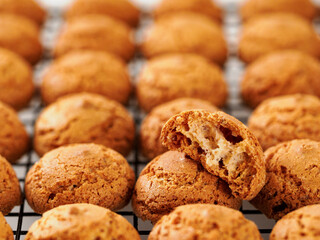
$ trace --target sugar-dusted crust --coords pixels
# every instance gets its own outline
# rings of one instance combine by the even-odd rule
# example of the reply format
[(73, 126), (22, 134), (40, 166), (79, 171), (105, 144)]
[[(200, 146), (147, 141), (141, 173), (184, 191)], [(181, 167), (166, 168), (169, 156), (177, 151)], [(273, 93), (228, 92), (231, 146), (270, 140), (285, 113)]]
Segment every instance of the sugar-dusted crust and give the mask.
[(303, 207), (288, 214), (278, 221), (274, 227), (272, 231), (270, 236), (270, 240), (297, 240), (295, 239), (304, 240), (314, 240), (319, 239), (320, 225), (320, 204), (315, 204), (317, 205), (312, 205)]
[(54, 46), (53, 53), (55, 57), (59, 57), (71, 51), (84, 50), (91, 50), (107, 52), (114, 54), (127, 61), (131, 59), (135, 51), (135, 46), (133, 40), (133, 32), (129, 26), (122, 22), (105, 15), (86, 15), (77, 17), (68, 21), (62, 30)]
[(167, 14), (175, 14), (178, 12), (193, 12), (205, 15), (218, 22), (221, 23), (223, 18), (223, 10), (212, 1), (210, 0), (174, 0), (176, 1), (168, 0), (162, 0), (156, 7), (153, 12), (154, 16), (157, 18), (162, 17), (166, 17)]
[(3, 240), (14, 240), (14, 236), (12, 231), (9, 225), (6, 221), (6, 220), (0, 210), (0, 239)]
[(216, 63), (222, 65), (226, 60), (228, 53), (226, 40), (225, 40), (221, 26), (217, 23), (211, 20), (210, 18), (200, 14), (189, 12), (178, 12), (180, 13), (171, 14), (158, 20), (151, 26), (147, 30), (142, 43), (141, 49), (144, 55), (148, 58), (152, 58), (160, 55), (172, 53), (192, 53), (201, 55)]
[(28, 240), (41, 240), (64, 239), (84, 239), (107, 240), (113, 239), (130, 240), (140, 240), (140, 236), (133, 226), (123, 217), (105, 208), (90, 204), (71, 204), (58, 207), (43, 214), (42, 218), (33, 223), (28, 232), (25, 239)]
[(204, 110), (193, 110), (189, 111), (185, 111), (171, 118), (164, 126), (161, 133), (161, 142), (171, 150), (183, 151), (194, 160), (199, 162), (212, 174), (220, 177), (228, 183), (233, 195), (242, 199), (249, 200), (256, 196), (264, 185), (266, 175), (262, 149), (259, 143), (252, 133), (241, 122), (229, 115), (222, 112), (211, 113)]
[(271, 13), (273, 14), (264, 15), (254, 18), (245, 23), (240, 37), (238, 51), (239, 56), (244, 62), (249, 63), (266, 54), (280, 50), (293, 49), (301, 51), (318, 58), (320, 54), (320, 43), (316, 32), (310, 22), (297, 15), (288, 13)]
[(163, 217), (154, 227), (149, 236), (148, 240), (164, 240), (187, 239), (208, 240), (208, 239), (231, 240), (258, 240), (262, 238), (256, 225), (251, 221), (246, 219), (241, 212), (222, 206), (207, 204), (194, 204), (192, 205), (186, 205), (178, 207), (171, 213)]
[(73, 93), (88, 92), (100, 94), (108, 98), (119, 102), (123, 104), (127, 103), (131, 90), (131, 86), (129, 74), (125, 64), (121, 59), (105, 52), (81, 50), (67, 54), (55, 61), (52, 64), (44, 75), (41, 86), (41, 92), (42, 98), (47, 105), (55, 101), (62, 96)]
[(267, 174), (266, 184), (265, 185), (260, 192), (251, 202), (254, 206), (264, 213), (267, 217), (272, 218), (277, 220), (294, 210), (301, 207), (312, 204), (320, 203), (320, 182), (318, 181), (320, 169), (320, 143), (318, 142), (305, 139), (295, 140), (279, 144), (265, 151), (265, 158)]
[(144, 220), (151, 220), (154, 224), (163, 216), (170, 213), (175, 208), (181, 205), (197, 203), (218, 204), (239, 210), (241, 204), (241, 200), (234, 197), (231, 192), (227, 184), (219, 178), (209, 173), (198, 163), (186, 157), (184, 153), (173, 151), (169, 151), (153, 159), (144, 169), (141, 173), (136, 184), (132, 200), (133, 208), (136, 215)]
[(76, 17), (93, 14), (97, 14), (109, 16), (122, 21), (126, 23), (131, 26), (137, 26), (139, 22), (140, 12), (138, 8), (131, 3), (133, 2), (126, 0), (77, 0), (73, 2), (73, 3), (67, 11), (66, 16), (69, 20)]

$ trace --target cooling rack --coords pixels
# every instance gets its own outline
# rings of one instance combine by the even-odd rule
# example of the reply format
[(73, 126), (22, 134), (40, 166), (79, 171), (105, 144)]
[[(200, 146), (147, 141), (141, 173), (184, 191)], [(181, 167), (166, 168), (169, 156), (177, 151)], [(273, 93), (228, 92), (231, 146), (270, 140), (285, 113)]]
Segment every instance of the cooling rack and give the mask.
[[(241, 28), (240, 21), (237, 15), (237, 5), (231, 1), (221, 1), (226, 13), (225, 19), (224, 30), (229, 44), (229, 48), (231, 53), (229, 59), (224, 68), (225, 76), (229, 86), (229, 97), (227, 105), (223, 110), (239, 119), (242, 122), (246, 123), (251, 110), (244, 105), (239, 97), (239, 80), (242, 74), (244, 67), (235, 54), (236, 43), (239, 30)], [(46, 51), (43, 60), (35, 66), (34, 72), (36, 84), (39, 85), (40, 80), (44, 70), (52, 60), (50, 57), (50, 50), (56, 35), (63, 23), (62, 16), (62, 12), (60, 8), (49, 8), (49, 14), (48, 19), (43, 28), (42, 40)], [(24, 198), (21, 205), (14, 208), (13, 210), (6, 218), (14, 232), (15, 240), (23, 240), (29, 228), (33, 222), (40, 218), (40, 215), (34, 213)], [(248, 219), (252, 220), (257, 224), (264, 239), (268, 238), (275, 221), (268, 219), (246, 201), (242, 205), (241, 210)], [(30, 104), (29, 108), (19, 112), (19, 117), (25, 125), (31, 137), (33, 134), (33, 128), (35, 121), (43, 106), (38, 95), (36, 95)], [(146, 239), (152, 227), (151, 223), (142, 221), (135, 216), (132, 211), (130, 204), (117, 213), (124, 216), (138, 231), (142, 239)], [(37, 155), (34, 151), (29, 151), (14, 167), (23, 190), (25, 176), (31, 166), (39, 159)], [(139, 153), (139, 147), (136, 140), (136, 144), (132, 152), (127, 158), (128, 161), (135, 172), (137, 177), (139, 174), (146, 164), (145, 160)], [(127, 108), (134, 117), (137, 128), (137, 134), (141, 122), (145, 114), (141, 112), (135, 99), (132, 97)], [(138, 54), (133, 61), (129, 64), (129, 68), (133, 82), (139, 72), (144, 62), (143, 58)], [(151, 21), (147, 16), (143, 16), (141, 26), (137, 33), (137, 42), (141, 37), (141, 33), (145, 27)]]

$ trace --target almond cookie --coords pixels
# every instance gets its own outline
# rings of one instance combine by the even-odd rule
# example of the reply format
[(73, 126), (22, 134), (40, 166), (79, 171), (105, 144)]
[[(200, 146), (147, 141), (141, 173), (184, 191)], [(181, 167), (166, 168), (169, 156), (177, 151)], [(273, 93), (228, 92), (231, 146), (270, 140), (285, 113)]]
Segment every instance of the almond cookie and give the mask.
[(263, 186), (265, 182), (266, 175), (262, 149), (254, 135), (248, 130), (246, 126), (232, 116), (219, 111), (213, 113), (203, 110), (190, 110), (181, 113), (170, 118), (164, 126), (161, 133), (161, 143), (171, 150), (176, 150), (184, 152), (194, 160), (201, 163), (207, 171), (221, 178), (227, 182), (234, 196), (242, 199), (249, 200), (256, 196)]
[[(19, 182), (14, 170), (9, 162), (4, 158), (0, 155), (0, 214), (1, 212), (5, 215), (9, 214), (13, 207), (20, 204), (21, 202), (21, 194)], [(0, 228), (2, 231), (1, 224), (1, 215), (0, 218)], [(0, 237), (1, 235), (1, 230), (0, 232)], [(1, 236), (0, 239), (2, 239)]]
[(2, 48), (0, 48), (0, 72), (1, 76), (0, 81), (0, 101), (5, 103), (18, 110), (24, 107), (28, 104), (32, 97), (34, 90), (32, 71), (30, 65), (23, 59), (19, 56), (12, 52)]
[(131, 59), (135, 50), (133, 39), (133, 32), (126, 24), (105, 15), (87, 15), (83, 16), (80, 16), (69, 21), (64, 27), (57, 40), (53, 52), (56, 58), (69, 52), (79, 50), (92, 50), (112, 53), (127, 61)]
[(192, 204), (178, 207), (171, 213), (169, 215), (165, 216), (155, 225), (150, 234), (148, 240), (165, 240), (188, 239), (206, 240), (210, 239), (229, 240), (257, 240), (262, 238), (256, 225), (251, 221), (246, 219), (241, 212), (222, 206), (207, 204)]
[(320, 54), (320, 43), (317, 35), (311, 23), (297, 15), (286, 13), (274, 13), (272, 14), (264, 15), (250, 20), (244, 25), (239, 43), (238, 52), (240, 58), (245, 62), (249, 63), (266, 54), (280, 50), (293, 49), (301, 51), (318, 58)]
[(35, 23), (27, 18), (21, 16), (8, 14), (0, 14), (0, 47), (6, 48), (16, 53), (21, 56), (33, 65), (41, 59), (43, 49), (39, 38), (40, 35), (38, 27)]
[(73, 143), (97, 143), (113, 149), (126, 156), (130, 151), (133, 143), (135, 132), (135, 127), (133, 119), (126, 109), (120, 104), (96, 94), (82, 93), (63, 97), (43, 110), (36, 122), (34, 137), (34, 147), (37, 153), (41, 156), (45, 153), (55, 148)]
[(154, 10), (153, 13), (156, 18), (165, 16), (168, 14), (174, 14), (178, 12), (193, 12), (205, 15), (210, 18), (220, 23), (222, 22), (223, 14), (222, 9), (213, 2), (214, 1), (208, 0), (174, 0), (176, 1), (168, 0), (162, 0), (159, 4)]
[(279, 219), (288, 213), (298, 208), (316, 203), (320, 203), (320, 198), (319, 194), (320, 184), (316, 179), (318, 179), (320, 168), (320, 143), (318, 142), (305, 139), (300, 139), (282, 143), (268, 149), (265, 153), (265, 158), (267, 174), (267, 179), (265, 185), (260, 192), (251, 202), (254, 206), (264, 213), (268, 218)]
[(178, 206), (187, 204), (198, 203), (209, 203), (222, 205), (236, 209), (239, 209), (241, 205), (241, 200), (234, 197), (231, 192), (227, 184), (219, 178), (209, 173), (198, 163), (190, 159), (183, 153), (173, 151), (169, 151), (153, 159), (144, 169), (141, 173), (136, 184), (132, 200), (133, 208), (136, 215), (144, 220), (150, 220), (154, 223), (158, 221), (162, 216), (168, 214)]
[(201, 55), (221, 65), (226, 61), (228, 51), (227, 48), (227, 44), (223, 34), (222, 28), (208, 17), (200, 14), (185, 12), (180, 12), (182, 13), (170, 14), (170, 15), (159, 19), (151, 26), (147, 30), (142, 43), (141, 49), (144, 55), (148, 58), (152, 58), (159, 55), (171, 53), (192, 53)]
[(89, 0), (91, 1), (83, 0), (76, 0), (70, 7), (67, 12), (66, 15), (67, 18), (70, 19), (81, 16), (93, 14), (107, 15), (124, 22), (131, 26), (137, 26), (139, 22), (140, 14), (139, 9), (130, 2), (132, 1), (124, 0)]
[(241, 90), (242, 96), (246, 103), (252, 107), (255, 107), (263, 101), (269, 98), (277, 96), (299, 93), (302, 93), (320, 96), (320, 61), (305, 53), (293, 50), (286, 50), (269, 54), (257, 60), (247, 67), (241, 83)]
[(295, 139), (302, 139), (306, 138), (311, 140), (320, 141), (320, 99), (314, 96), (298, 94), (272, 98), (264, 101), (256, 108), (250, 117), (248, 123), (249, 128), (257, 138), (264, 150), (281, 142), (289, 141)]
[(1, 212), (0, 213), (0, 230), (1, 228), (0, 235), (0, 239), (5, 240), (14, 240), (14, 236), (10, 226), (9, 225), (6, 221), (6, 220)]
[(115, 211), (121, 209), (129, 202), (134, 185), (135, 178), (134, 173), (124, 157), (115, 151), (101, 145), (93, 144), (73, 144), (71, 145), (57, 148), (45, 154), (29, 171), (26, 177), (25, 192), (27, 201), (34, 211), (41, 214), (57, 206), (74, 203), (89, 203), (101, 206)]
[(180, 98), (160, 105), (154, 108), (146, 117), (143, 121), (140, 130), (140, 145), (143, 155), (150, 160), (163, 153), (169, 150), (161, 144), (160, 138), (161, 130), (163, 126), (166, 122), (171, 117), (183, 111), (194, 109), (205, 109), (212, 112), (219, 110), (209, 102), (203, 100), (192, 98)]
[(270, 240), (298, 240), (296, 239), (305, 240), (314, 240), (319, 239), (320, 225), (320, 204), (312, 205), (303, 207), (290, 213), (277, 222), (272, 231), (270, 236)]
[(130, 78), (125, 63), (120, 59), (107, 53), (94, 51), (80, 51), (67, 54), (54, 62), (49, 68), (43, 78), (41, 89), (42, 98), (46, 104), (52, 103), (62, 96), (73, 93), (88, 92), (100, 94), (108, 98), (119, 102), (123, 104), (127, 103), (131, 90)]
[(38, 25), (42, 25), (45, 20), (46, 16), (46, 12), (36, 1), (32, 0), (21, 0), (17, 1), (13, 0), (0, 0), (0, 12), (1, 14), (6, 13), (14, 14), (22, 16), (27, 18), (33, 21)]
[(63, 239), (83, 239), (108, 240), (112, 239), (131, 240), (140, 240), (140, 237), (138, 233), (130, 223), (123, 217), (107, 209), (91, 204), (71, 204), (58, 207), (43, 214), (42, 218), (33, 223), (26, 236), (25, 240), (40, 240)]
[(23, 125), (20, 121), (16, 112), (10, 107), (4, 103), (0, 102), (0, 155), (6, 158), (9, 162), (13, 163), (17, 161), (28, 149), (29, 145), (29, 140), (28, 135)]
[(247, 0), (242, 6), (240, 10), (241, 16), (243, 20), (247, 20), (254, 17), (264, 14), (279, 12), (284, 12), (291, 13), (299, 15), (304, 18), (311, 21), (315, 17), (316, 13), (316, 8), (310, 0), (278, 0), (274, 1), (270, 0)]
[(204, 58), (194, 54), (176, 54), (174, 55), (167, 55), (154, 58), (147, 63), (138, 77), (137, 92), (137, 98), (142, 109), (148, 112), (156, 106), (175, 99), (183, 97), (199, 98), (208, 101), (214, 105), (219, 106), (223, 106), (227, 98), (227, 85), (224, 79), (221, 69)]

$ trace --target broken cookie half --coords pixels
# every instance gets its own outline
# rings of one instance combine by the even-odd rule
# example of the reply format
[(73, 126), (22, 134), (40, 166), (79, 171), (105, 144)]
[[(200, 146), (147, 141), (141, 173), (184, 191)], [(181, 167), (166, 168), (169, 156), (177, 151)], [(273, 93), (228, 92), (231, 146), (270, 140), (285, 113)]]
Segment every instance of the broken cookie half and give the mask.
[(245, 125), (233, 117), (222, 112), (211, 113), (204, 110), (192, 110), (183, 112), (170, 118), (164, 126), (161, 133), (161, 138), (162, 144), (166, 146), (171, 150), (176, 150), (187, 153), (193, 160), (201, 162), (201, 163), (207, 171), (223, 179), (228, 183), (233, 195), (236, 197), (247, 200), (254, 198), (265, 184), (266, 172), (262, 149), (256, 138), (248, 129)]

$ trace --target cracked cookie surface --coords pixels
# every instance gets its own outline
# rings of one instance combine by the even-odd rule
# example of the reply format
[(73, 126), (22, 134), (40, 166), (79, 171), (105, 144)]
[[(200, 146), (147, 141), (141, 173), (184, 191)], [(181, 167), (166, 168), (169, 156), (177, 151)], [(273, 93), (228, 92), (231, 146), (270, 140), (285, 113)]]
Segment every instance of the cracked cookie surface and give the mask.
[(233, 195), (242, 199), (249, 200), (256, 196), (263, 186), (265, 182), (266, 175), (262, 149), (259, 143), (253, 134), (249, 131), (245, 125), (233, 117), (222, 112), (211, 113), (204, 110), (192, 110), (185, 111), (169, 119), (162, 129), (161, 136), (161, 142), (171, 150), (177, 150), (186, 153), (192, 159), (201, 163), (207, 171), (223, 179), (228, 183)]
[(295, 94), (293, 95), (281, 96), (265, 100), (254, 110), (248, 121), (248, 127), (257, 138), (264, 150), (281, 142), (289, 141), (295, 139), (311, 139), (316, 141), (320, 141), (320, 99), (314, 96), (301, 94)]
[(97, 143), (113, 149), (126, 156), (130, 151), (133, 143), (135, 132), (135, 127), (133, 119), (126, 109), (119, 103), (96, 94), (81, 93), (63, 97), (43, 110), (36, 122), (35, 129), (34, 147), (37, 153), (41, 156), (45, 153), (55, 148), (72, 143)]
[(1, 212), (0, 210), (0, 239), (3, 240), (14, 240), (14, 236), (12, 230)]
[(188, 239), (206, 240), (210, 239), (229, 240), (237, 239), (238, 240), (257, 240), (262, 238), (256, 225), (251, 221), (246, 219), (241, 212), (222, 206), (207, 204), (194, 204), (192, 205), (186, 205), (177, 207), (173, 212), (166, 216), (162, 217), (154, 227), (151, 232), (148, 239), (151, 240), (165, 240)]
[(254, 206), (264, 213), (268, 217), (278, 220), (286, 214), (298, 208), (308, 205), (320, 203), (320, 184), (318, 180), (320, 176), (320, 143), (305, 139), (295, 140), (279, 144), (265, 151), (265, 158), (267, 174), (267, 179), (265, 185), (260, 192), (251, 202)]
[(41, 240), (64, 239), (73, 239), (108, 240), (112, 239), (131, 240), (140, 240), (140, 236), (133, 226), (123, 217), (107, 209), (91, 204), (72, 204), (68, 205), (60, 206), (43, 214), (42, 218), (33, 223), (28, 232), (25, 239), (28, 240)]
[(31, 168), (26, 177), (25, 192), (29, 205), (38, 213), (42, 213), (57, 206), (74, 203), (90, 203), (114, 210), (120, 209), (126, 205), (130, 199), (135, 179), (134, 173), (127, 162), (125, 158), (118, 153), (101, 145), (91, 144), (75, 144), (64, 147), (61, 147), (47, 153)]
[(137, 181), (133, 195), (132, 202), (134, 211), (136, 215), (144, 220), (151, 220), (154, 224), (163, 216), (174, 210), (177, 206), (195, 203), (208, 203), (222, 205), (235, 209), (239, 209), (241, 205), (241, 200), (234, 197), (231, 192), (227, 184), (222, 180), (209, 173), (198, 163), (186, 157), (184, 153), (173, 151), (169, 151), (152, 160), (144, 169), (141, 173)]

